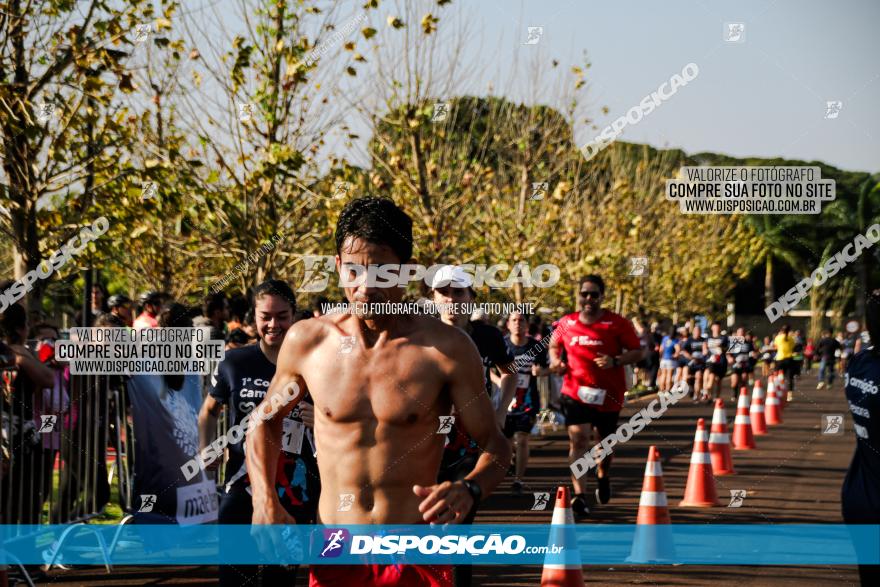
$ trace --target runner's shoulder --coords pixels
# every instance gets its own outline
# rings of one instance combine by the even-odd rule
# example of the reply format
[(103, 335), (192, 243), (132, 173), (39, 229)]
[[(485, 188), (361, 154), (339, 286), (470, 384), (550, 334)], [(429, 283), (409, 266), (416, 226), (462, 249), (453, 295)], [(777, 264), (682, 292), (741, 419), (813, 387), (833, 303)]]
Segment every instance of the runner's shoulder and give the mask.
[(614, 328), (635, 328), (631, 320), (622, 315), (609, 310), (605, 308), (605, 312), (602, 316), (599, 322), (610, 322)]
[(326, 314), (322, 316), (298, 321), (291, 326), (285, 336), (284, 346), (291, 345), (295, 351), (302, 352), (317, 347), (331, 332), (341, 330), (339, 323), (349, 315), (342, 313), (337, 314)]
[[(439, 319), (423, 316), (413, 317), (424, 321), (423, 330), (421, 330), (425, 343), (434, 347), (444, 355), (448, 357), (458, 359), (467, 354), (471, 353), (479, 359), (479, 352), (472, 336), (460, 328), (446, 324)], [(483, 325), (478, 323), (472, 323), (475, 332)]]

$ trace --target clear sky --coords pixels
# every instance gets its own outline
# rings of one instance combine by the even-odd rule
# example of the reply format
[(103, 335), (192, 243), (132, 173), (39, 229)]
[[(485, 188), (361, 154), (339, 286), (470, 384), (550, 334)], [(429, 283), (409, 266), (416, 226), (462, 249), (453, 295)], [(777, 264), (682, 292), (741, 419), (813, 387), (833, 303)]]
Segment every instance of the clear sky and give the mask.
[[(515, 36), (525, 40), (528, 26), (544, 27), (539, 46), (504, 44), (519, 52), (540, 49), (558, 57), (563, 64), (576, 63), (585, 49), (591, 61), (589, 103), (610, 108), (609, 114), (599, 119), (601, 127), (613, 121), (690, 61), (699, 65), (699, 76), (652, 113), (624, 131), (623, 140), (680, 148), (688, 152), (713, 151), (738, 156), (770, 156), (823, 161), (848, 170), (880, 171), (880, 38), (875, 31), (880, 19), (880, 3), (876, 0), (842, 0), (834, 3), (811, 0), (741, 1), (682, 0), (660, 2), (653, 0), (598, 1), (586, 0), (529, 0), (506, 2), (500, 0), (458, 1), (461, 9), (473, 14), (475, 27), (483, 32), (484, 39)], [(724, 42), (725, 23), (744, 23), (744, 40), (740, 43)], [(837, 118), (825, 118), (827, 101), (843, 102)], [(510, 57), (503, 50), (486, 54), (501, 67)], [(596, 132), (579, 128), (578, 140), (585, 143)]]
[[(847, 170), (880, 172), (880, 36), (875, 32), (880, 19), (880, 0), (842, 0), (835, 2), (812, 0), (668, 0), (458, 0), (440, 9), (434, 1), (420, 0), (418, 13), (431, 11), (441, 16), (441, 30), (461, 18), (471, 33), (463, 42), (463, 60), (477, 72), (456, 85), (460, 92), (485, 96), (490, 85), (494, 94), (527, 103), (541, 102), (553, 105), (553, 74), (564, 75), (587, 54), (592, 66), (588, 73), (587, 112), (601, 130), (693, 61), (699, 67), (699, 76), (635, 125), (629, 125), (619, 139), (681, 149), (689, 153), (708, 151), (738, 156), (777, 157), (823, 161)], [(545, 64), (556, 58), (561, 65), (536, 87), (529, 87), (528, 63), (537, 56)], [(370, 25), (387, 32), (386, 16), (403, 11), (397, 3), (411, 0), (382, 0), (379, 11), (369, 14)], [(361, 13), (364, 0), (341, 0), (336, 8), (349, 19)], [(743, 42), (725, 42), (724, 36), (727, 23), (743, 23)], [(585, 124), (575, 124), (577, 144), (583, 145), (599, 132)], [(544, 27), (539, 43), (526, 46), (529, 27)], [(364, 149), (342, 154), (357, 163), (366, 164)], [(345, 79), (342, 83), (362, 87), (370, 65), (356, 78)], [(842, 103), (835, 117), (825, 118), (828, 101)], [(367, 131), (362, 121), (349, 120), (354, 130)]]

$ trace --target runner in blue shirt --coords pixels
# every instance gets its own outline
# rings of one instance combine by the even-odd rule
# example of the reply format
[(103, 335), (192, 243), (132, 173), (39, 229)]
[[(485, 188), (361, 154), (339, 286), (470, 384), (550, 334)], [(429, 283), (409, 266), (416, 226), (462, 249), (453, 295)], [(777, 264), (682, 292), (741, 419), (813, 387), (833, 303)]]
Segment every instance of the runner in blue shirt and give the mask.
[[(848, 524), (880, 524), (880, 392), (880, 347), (875, 344), (852, 357), (845, 374), (845, 392), (851, 412), (856, 439), (856, 450), (843, 484), (841, 496), (843, 519)], [(871, 340), (880, 340), (880, 290), (875, 290), (868, 298), (866, 306), (866, 319)], [(862, 585), (880, 585), (880, 565), (859, 565), (859, 572)]]
[(675, 345), (677, 338), (671, 333), (662, 337), (660, 345), (660, 372), (658, 380), (659, 392), (660, 395), (665, 395), (670, 392), (673, 382), (673, 378), (674, 372), (677, 366)]

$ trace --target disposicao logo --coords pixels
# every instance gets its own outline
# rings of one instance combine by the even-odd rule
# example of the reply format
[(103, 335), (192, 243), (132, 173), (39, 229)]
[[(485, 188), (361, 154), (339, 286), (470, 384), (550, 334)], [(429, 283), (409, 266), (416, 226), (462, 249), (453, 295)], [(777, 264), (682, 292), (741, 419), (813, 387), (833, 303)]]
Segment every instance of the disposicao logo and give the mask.
[(345, 543), (350, 537), (350, 532), (345, 529), (324, 529), (324, 536), (325, 540), (323, 548), (320, 554), (320, 558), (333, 558), (338, 557), (343, 553)]

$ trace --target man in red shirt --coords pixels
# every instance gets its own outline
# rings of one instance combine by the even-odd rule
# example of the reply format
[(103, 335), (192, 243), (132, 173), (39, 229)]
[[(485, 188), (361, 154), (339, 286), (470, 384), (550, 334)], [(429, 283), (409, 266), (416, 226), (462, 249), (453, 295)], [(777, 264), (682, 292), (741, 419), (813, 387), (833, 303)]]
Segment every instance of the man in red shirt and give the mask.
[[(564, 375), (561, 404), (569, 436), (569, 463), (573, 462), (587, 452), (592, 425), (598, 433), (597, 441), (615, 432), (619, 413), (623, 406), (626, 387), (624, 365), (635, 363), (643, 358), (640, 341), (631, 322), (619, 315), (601, 307), (605, 292), (605, 283), (599, 275), (588, 275), (580, 280), (578, 300), (581, 311), (563, 317), (560, 321), (561, 336), (553, 337), (550, 347), (550, 369)], [(612, 458), (608, 454), (598, 465), (596, 499), (604, 505), (610, 500), (611, 490), (609, 472)], [(577, 518), (582, 519), (589, 515), (585, 493), (586, 479), (572, 476), (574, 495), (571, 508)]]

